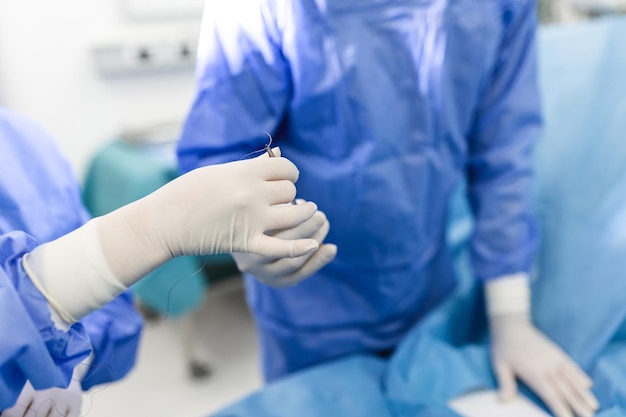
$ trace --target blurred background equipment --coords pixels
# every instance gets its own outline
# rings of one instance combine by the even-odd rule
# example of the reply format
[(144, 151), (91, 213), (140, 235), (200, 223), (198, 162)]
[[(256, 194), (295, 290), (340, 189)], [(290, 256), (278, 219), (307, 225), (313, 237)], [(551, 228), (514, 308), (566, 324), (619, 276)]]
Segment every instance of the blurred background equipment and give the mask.
[(538, 7), (539, 15), (543, 23), (557, 24), (560, 23), (569, 23), (605, 15), (613, 14), (626, 13), (626, 0), (538, 0)]
[(27, 115), (41, 123), (58, 141), (64, 153), (69, 159), (79, 178), (83, 178), (92, 156), (114, 137), (129, 128), (159, 125), (167, 121), (181, 120), (185, 117), (195, 90), (193, 64), (204, 0), (65, 0), (61, 2), (42, 0), (0, 0), (0, 103), (6, 107)]
[(118, 0), (126, 15), (131, 18), (140, 20), (153, 19), (170, 20), (180, 18), (194, 18), (201, 14), (204, 6), (204, 0)]

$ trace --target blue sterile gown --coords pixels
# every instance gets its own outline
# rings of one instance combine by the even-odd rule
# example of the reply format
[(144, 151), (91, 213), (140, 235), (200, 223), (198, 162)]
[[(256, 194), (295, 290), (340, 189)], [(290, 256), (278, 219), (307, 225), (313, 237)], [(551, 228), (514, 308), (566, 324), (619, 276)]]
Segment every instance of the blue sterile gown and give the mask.
[[(593, 380), (593, 392), (601, 404), (596, 417), (626, 417), (626, 281), (623, 277), (626, 266), (626, 146), (624, 139), (626, 100), (626, 54), (615, 53), (626, 43), (626, 15), (576, 24), (543, 27), (539, 36), (540, 75), (546, 124), (535, 158), (536, 179), (534, 208), (540, 225), (542, 243), (532, 273), (532, 314), (537, 327), (561, 346)], [(463, 198), (455, 198), (452, 203), (448, 237), (459, 282), (455, 293), (411, 330), (389, 360), (362, 355), (356, 355), (300, 372), (271, 384), (212, 415), (216, 417), (331, 417), (460, 417), (446, 406), (450, 400), (475, 390), (496, 389), (497, 385), (491, 366), (490, 347), (482, 288), (472, 275), (466, 249), (473, 222)], [(520, 383), (520, 393), (542, 405), (540, 400)]]
[(453, 189), (464, 179), (477, 223), (471, 246), (473, 270), (482, 281), (530, 269), (538, 237), (531, 211), (531, 152), (542, 126), (536, 75), (536, 30), (535, 1), (525, 0), (236, 0), (207, 2), (199, 49), (198, 92), (187, 119), (179, 146), (179, 162), (184, 171), (203, 165), (239, 159), (268, 142), (264, 130), (272, 133), (283, 154), (299, 166), (298, 197), (316, 202), (329, 218), (331, 229), (327, 240), (339, 245), (336, 260), (304, 282), (289, 289), (273, 289), (247, 277), (248, 300), (258, 325), (266, 378), (271, 379), (322, 361), (358, 351), (384, 352), (395, 347), (409, 328), (442, 301), (453, 289), (455, 282), (444, 240), (448, 201)]
[(92, 365), (82, 384), (84, 389), (123, 377), (134, 364), (142, 323), (141, 317), (134, 310), (130, 293), (123, 294), (100, 310), (89, 315), (65, 332), (56, 329), (51, 319), (47, 302), (33, 285), (21, 265), (22, 257), (38, 245), (67, 234), (87, 221), (88, 217), (81, 201), (79, 184), (54, 142), (41, 128), (26, 118), (0, 108), (0, 383), (0, 411), (13, 405), (27, 379), (38, 389), (67, 385), (75, 365), (86, 358), (93, 349), (94, 355)]

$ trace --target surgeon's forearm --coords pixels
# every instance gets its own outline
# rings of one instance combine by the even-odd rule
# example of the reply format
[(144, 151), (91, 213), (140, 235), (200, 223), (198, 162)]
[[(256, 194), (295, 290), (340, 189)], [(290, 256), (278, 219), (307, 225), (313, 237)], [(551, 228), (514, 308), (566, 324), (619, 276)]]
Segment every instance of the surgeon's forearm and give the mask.
[(170, 252), (157, 229), (163, 226), (163, 222), (168, 220), (158, 216), (154, 211), (159, 209), (150, 204), (149, 198), (144, 198), (116, 210), (97, 220), (98, 224), (99, 241), (102, 252), (114, 276), (118, 277), (127, 287), (133, 284), (158, 266), (172, 259), (175, 255)]
[(150, 234), (150, 211), (145, 209), (142, 200), (138, 201), (104, 216), (93, 219), (82, 227), (54, 241), (39, 246), (23, 259), (23, 265), (30, 278), (46, 298), (51, 307), (62, 320), (70, 324), (108, 303), (149, 272), (172, 257)]

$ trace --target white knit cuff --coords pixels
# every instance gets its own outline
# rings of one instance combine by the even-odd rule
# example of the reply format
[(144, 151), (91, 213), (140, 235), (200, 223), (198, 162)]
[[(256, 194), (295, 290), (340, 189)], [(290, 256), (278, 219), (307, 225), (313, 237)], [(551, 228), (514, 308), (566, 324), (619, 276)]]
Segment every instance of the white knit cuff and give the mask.
[(33, 283), (44, 296), (51, 307), (63, 321), (70, 325), (91, 312), (103, 306), (127, 289), (112, 272), (101, 250), (95, 219), (78, 229), (54, 241), (40, 245), (22, 259), (23, 266)]
[(513, 314), (519, 315), (526, 314), (530, 314), (531, 295), (528, 275), (524, 273), (517, 273), (517, 274), (502, 276), (490, 281), (485, 284), (485, 291), (488, 316), (493, 316)]

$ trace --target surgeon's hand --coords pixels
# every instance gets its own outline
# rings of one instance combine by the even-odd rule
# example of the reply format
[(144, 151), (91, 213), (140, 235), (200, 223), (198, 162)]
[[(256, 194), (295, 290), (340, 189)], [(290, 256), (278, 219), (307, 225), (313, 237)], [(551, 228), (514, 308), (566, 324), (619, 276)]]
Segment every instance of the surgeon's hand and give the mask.
[[(310, 276), (334, 259), (338, 248), (333, 244), (322, 244), (329, 231), (329, 222), (323, 212), (317, 211), (309, 220), (293, 228), (279, 231), (274, 234), (275, 237), (283, 239), (298, 239), (311, 238), (317, 240), (320, 249), (311, 254), (293, 258), (268, 258), (252, 254), (238, 253), (233, 253), (233, 257), (240, 271), (251, 274), (260, 281), (270, 286), (281, 287), (294, 285)], [(297, 200), (298, 204), (303, 204), (304, 200)]]
[(294, 164), (282, 157), (271, 158), (265, 154), (253, 159), (199, 168), (177, 178), (146, 197), (103, 216), (94, 219), (78, 229), (54, 241), (43, 244), (23, 258), (22, 265), (35, 285), (64, 322), (71, 324), (110, 301), (156, 267), (176, 256), (238, 252), (251, 253), (270, 258), (302, 257), (319, 251), (319, 242), (315, 238), (281, 234), (275, 231), (293, 229), (311, 219), (317, 211), (317, 206), (311, 202), (294, 205), (290, 204), (296, 194), (295, 184), (300, 174)]
[(591, 392), (592, 381), (563, 350), (551, 341), (532, 324), (530, 317), (530, 295), (528, 279), (524, 274), (489, 282), (486, 289), (492, 344), (492, 361), (499, 387), (501, 399), (505, 401), (513, 398), (517, 393), (516, 377), (520, 379), (542, 400), (556, 417), (592, 417), (600, 404)]
[(67, 389), (55, 388), (35, 391), (29, 381), (26, 383), (15, 405), (11, 408), (2, 412), (2, 417), (80, 417), (82, 400), (82, 392), (79, 380), (72, 380)]
[[(137, 202), (140, 217), (129, 219), (144, 224), (139, 229), (138, 240), (150, 240), (149, 246), (156, 244), (173, 256), (210, 254), (232, 252), (252, 253), (269, 257), (290, 257), (306, 255), (318, 249), (317, 241), (309, 238), (286, 239), (270, 236), (271, 231), (295, 227), (311, 218), (317, 210), (317, 206), (311, 202), (295, 205), (288, 204), (295, 198), (296, 188), (294, 184), (298, 180), (299, 172), (293, 163), (283, 157), (272, 158), (264, 155), (254, 159), (198, 168), (170, 182), (149, 196)], [(106, 235), (106, 228), (100, 232)]]

